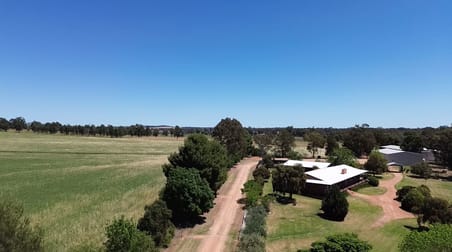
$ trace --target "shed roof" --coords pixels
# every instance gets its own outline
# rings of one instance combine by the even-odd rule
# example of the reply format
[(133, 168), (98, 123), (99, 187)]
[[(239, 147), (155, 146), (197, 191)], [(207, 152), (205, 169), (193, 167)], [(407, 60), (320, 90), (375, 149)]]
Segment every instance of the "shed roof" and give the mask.
[[(317, 169), (304, 173), (312, 177), (316, 179), (307, 179), (306, 182), (315, 184), (332, 185), (341, 182), (350, 178), (363, 174), (367, 172), (367, 170), (359, 169), (343, 164), (344, 165), (339, 165), (330, 167), (323, 169)], [(345, 173), (342, 172), (345, 168)]]
[(401, 150), (402, 150), (400, 146), (396, 145), (384, 145), (386, 146), (381, 146), (381, 148), (386, 149)]
[(390, 149), (379, 149), (378, 151), (383, 154), (392, 154), (404, 152), (405, 151), (400, 150)]
[(316, 167), (320, 169), (327, 168), (330, 164), (331, 163), (323, 162), (304, 161), (296, 160), (288, 160), (282, 165), (287, 166), (295, 166), (300, 165), (303, 167), (308, 168), (312, 168)]

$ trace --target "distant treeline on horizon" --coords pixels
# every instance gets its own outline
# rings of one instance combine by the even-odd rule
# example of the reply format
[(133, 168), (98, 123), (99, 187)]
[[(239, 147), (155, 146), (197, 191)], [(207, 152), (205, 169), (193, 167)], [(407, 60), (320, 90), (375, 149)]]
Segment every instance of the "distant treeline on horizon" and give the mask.
[[(180, 137), (186, 134), (198, 133), (211, 134), (214, 127), (184, 127), (164, 125), (153, 126), (149, 126), (138, 124), (128, 126), (96, 125), (91, 124), (79, 125), (62, 124), (58, 122), (48, 122), (42, 123), (38, 121), (27, 122), (24, 117), (18, 117), (8, 120), (4, 118), (0, 117), (0, 130), (4, 130), (13, 129), (17, 131), (28, 130), (39, 133), (46, 133), (53, 134), (58, 133), (70, 135), (99, 136), (119, 137), (126, 136), (159, 136), (157, 135)], [(306, 133), (314, 131), (326, 136), (331, 135), (335, 135), (339, 140), (352, 129), (363, 128), (372, 131), (378, 143), (382, 145), (387, 144), (400, 144), (405, 134), (417, 134), (426, 138), (433, 135), (437, 131), (451, 127), (445, 126), (438, 127), (410, 128), (401, 127), (399, 128), (372, 128), (367, 124), (353, 126), (348, 128), (307, 128), (281, 127), (269, 127), (265, 128), (257, 127), (249, 127), (245, 128), (251, 135), (264, 134), (276, 134), (283, 129), (288, 129), (295, 137), (303, 137)]]

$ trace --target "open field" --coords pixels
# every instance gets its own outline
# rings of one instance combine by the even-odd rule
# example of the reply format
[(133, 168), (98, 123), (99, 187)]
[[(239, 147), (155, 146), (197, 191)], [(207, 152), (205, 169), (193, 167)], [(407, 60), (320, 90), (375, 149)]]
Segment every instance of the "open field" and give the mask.
[[(335, 233), (348, 232), (356, 232), (361, 239), (369, 241), (374, 247), (373, 251), (397, 251), (397, 246), (402, 237), (410, 231), (404, 225), (414, 227), (418, 226), (415, 219), (404, 219), (391, 222), (381, 227), (371, 227), (374, 222), (382, 215), (382, 208), (372, 205), (361, 199), (352, 197), (347, 197), (350, 205), (349, 212), (344, 222), (337, 222), (326, 220), (318, 216), (319, 211), (321, 204), (321, 200), (303, 196), (295, 195), (297, 202), (296, 207), (290, 204), (284, 205), (277, 203), (272, 203), (271, 212), (267, 219), (268, 234), (267, 241), (267, 251), (295, 251), (301, 248), (309, 248), (311, 243), (315, 241), (324, 239), (324, 237)], [(267, 183), (264, 189), (266, 193), (271, 192), (271, 184)]]
[[(300, 153), (306, 158), (312, 158), (312, 154), (311, 152), (307, 150), (307, 145), (308, 147), (309, 142), (305, 141), (300, 137), (296, 137), (295, 140), (295, 145), (294, 150)], [(315, 156), (320, 156), (323, 158), (325, 158), (326, 157), (325, 150), (326, 152), (325, 148), (319, 148), (318, 151)]]
[(420, 178), (413, 177), (407, 174), (404, 174), (404, 178), (403, 179), (397, 186), (398, 189), (402, 187), (407, 185), (414, 186), (419, 186), (423, 184), (429, 187), (433, 196), (435, 197), (439, 197), (447, 200), (452, 203), (452, 181), (443, 180), (435, 179), (429, 179), (427, 180)]
[(0, 188), (1, 196), (16, 199), (23, 203), (27, 215), (31, 217), (31, 221), (44, 229), (46, 250), (55, 251), (65, 251), (79, 249), (84, 245), (100, 246), (102, 244), (105, 225), (115, 217), (123, 215), (136, 221), (143, 213), (143, 207), (156, 199), (165, 180), (160, 167), (166, 160), (169, 153), (176, 151), (183, 140), (168, 137), (130, 138), (113, 139), (109, 138), (37, 134), (26, 132), (19, 133), (11, 132), (0, 132)]

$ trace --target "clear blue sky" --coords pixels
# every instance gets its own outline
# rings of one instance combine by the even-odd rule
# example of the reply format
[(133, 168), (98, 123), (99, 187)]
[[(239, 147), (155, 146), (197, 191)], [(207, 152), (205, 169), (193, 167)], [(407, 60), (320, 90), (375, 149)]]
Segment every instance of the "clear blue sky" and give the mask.
[(24, 116), (27, 120), (52, 121), (75, 124), (100, 124), (127, 125), (136, 123), (193, 126), (214, 126), (222, 117), (238, 118), (245, 126), (346, 127), (368, 122), (373, 127), (411, 127), (449, 125), (452, 121), (452, 1), (419, 1), (415, 0), (399, 1), (298, 1), (211, 1), (44, 1), (1, 0), (0, 5), (0, 117)]

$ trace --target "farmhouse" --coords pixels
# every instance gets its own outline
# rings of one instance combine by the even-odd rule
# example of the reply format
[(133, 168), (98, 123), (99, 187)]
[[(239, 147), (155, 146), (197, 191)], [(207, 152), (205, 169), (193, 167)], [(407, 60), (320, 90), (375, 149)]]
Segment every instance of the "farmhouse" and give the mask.
[(305, 168), (305, 171), (310, 171), (316, 169), (322, 169), (327, 168), (330, 164), (331, 163), (323, 162), (304, 161), (296, 160), (289, 160), (282, 164), (285, 166), (301, 166)]
[(339, 187), (341, 189), (346, 189), (351, 187), (359, 183), (364, 181), (363, 175), (368, 171), (366, 170), (359, 169), (346, 165), (339, 165), (335, 166), (309, 171), (305, 173), (307, 177), (305, 188), (305, 194), (319, 196), (323, 195), (327, 192), (328, 188), (334, 185)]

